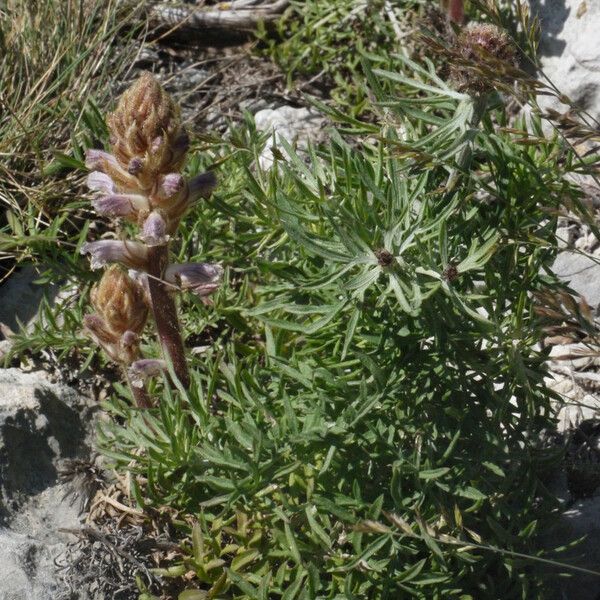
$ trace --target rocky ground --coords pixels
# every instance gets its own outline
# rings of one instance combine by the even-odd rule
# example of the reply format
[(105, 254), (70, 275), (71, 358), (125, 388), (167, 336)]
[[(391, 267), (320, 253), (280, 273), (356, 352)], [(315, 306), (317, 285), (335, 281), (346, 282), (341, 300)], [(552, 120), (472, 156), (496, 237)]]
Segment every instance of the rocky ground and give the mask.
[[(558, 233), (562, 239), (563, 248), (554, 266), (554, 271), (578, 294), (585, 299), (590, 309), (587, 317), (596, 325), (596, 334), (584, 335), (582, 339), (555, 340), (550, 367), (553, 375), (548, 385), (564, 398), (565, 404), (559, 415), (559, 429), (570, 449), (565, 466), (557, 471), (550, 485), (566, 508), (553, 532), (549, 532), (547, 547), (557, 546), (584, 537), (584, 542), (561, 556), (561, 560), (593, 570), (600, 571), (600, 499), (599, 495), (600, 457), (600, 339), (598, 335), (598, 318), (600, 314), (600, 242), (587, 225), (566, 216), (560, 221)], [(596, 129), (600, 118), (600, 57), (597, 32), (600, 25), (600, 3), (589, 0), (529, 0), (530, 8), (540, 17), (542, 34), (540, 57), (545, 76), (584, 111), (581, 116)], [(563, 582), (555, 597), (562, 600), (597, 600), (600, 596), (600, 578), (580, 573)], [(585, 200), (598, 216), (600, 192), (598, 181), (588, 177), (581, 181), (586, 194)], [(565, 112), (569, 108), (546, 96), (540, 99), (541, 106)], [(580, 486), (580, 479), (587, 483)]]
[(61, 591), (55, 564), (73, 540), (66, 530), (79, 528), (84, 517), (85, 493), (75, 481), (66, 481), (60, 473), (69, 467), (69, 461), (90, 459), (90, 425), (94, 409), (87, 398), (75, 390), (52, 382), (44, 371), (24, 372), (20, 369), (0, 369), (0, 493), (2, 501), (0, 512), (0, 596), (5, 600), (55, 600)]
[[(150, 589), (156, 581), (147, 569), (151, 552), (170, 552), (170, 533), (156, 529), (152, 532), (133, 514), (127, 514), (121, 530), (107, 525), (101, 531), (87, 521), (88, 510), (103, 476), (91, 453), (91, 439), (98, 405), (89, 388), (67, 386), (50, 372), (8, 368), (0, 371), (0, 600), (43, 600), (99, 598), (137, 598), (131, 575), (138, 571)], [(554, 531), (545, 536), (544, 545), (551, 549), (587, 535), (585, 541), (559, 559), (600, 571), (600, 330), (597, 325), (600, 314), (600, 242), (588, 226), (565, 214), (559, 226), (563, 249), (553, 269), (584, 299), (583, 312), (598, 334), (588, 331), (552, 339), (549, 386), (567, 401), (559, 414), (558, 442), (570, 446), (566, 463), (556, 468), (549, 485), (566, 507)], [(257, 127), (296, 144), (322, 135), (325, 119), (299, 103), (298, 98), (284, 89), (281, 74), (238, 48), (216, 53), (206, 49), (198, 60), (190, 51), (175, 51), (155, 45), (142, 47), (130, 76), (133, 80), (139, 70), (153, 68), (182, 104), (185, 118), (194, 129), (200, 123), (214, 131), (224, 131), (229, 119), (240, 118), (242, 109), (253, 113)], [(530, 0), (531, 9), (541, 17), (543, 36), (540, 51), (544, 73), (590, 114), (588, 118), (600, 118), (600, 57), (596, 33), (600, 28), (600, 5), (594, 0)], [(33, 319), (43, 291), (33, 284), (36, 272), (24, 268), (0, 286), (0, 322), (13, 329)], [(600, 579), (579, 573), (556, 590), (557, 600), (595, 600), (600, 597)], [(98, 512), (126, 513), (114, 493), (94, 505), (96, 523), (103, 521)], [(598, 211), (600, 207), (600, 186), (592, 179), (584, 181), (588, 203)], [(265, 168), (272, 160), (270, 140), (260, 158)], [(47, 288), (43, 292), (54, 297), (55, 290)]]

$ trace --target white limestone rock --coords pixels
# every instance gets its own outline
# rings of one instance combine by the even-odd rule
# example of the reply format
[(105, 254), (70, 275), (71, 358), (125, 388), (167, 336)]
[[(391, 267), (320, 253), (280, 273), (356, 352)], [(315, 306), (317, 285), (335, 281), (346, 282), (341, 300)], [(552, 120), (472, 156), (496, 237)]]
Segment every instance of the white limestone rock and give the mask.
[[(254, 116), (257, 129), (263, 132), (268, 132), (274, 135), (275, 144), (281, 152), (286, 153), (278, 144), (282, 138), (292, 145), (296, 144), (301, 148), (306, 145), (307, 141), (317, 139), (325, 123), (323, 116), (313, 110), (306, 108), (296, 108), (284, 105), (275, 109), (266, 109), (258, 111)], [(265, 147), (259, 158), (259, 163), (262, 169), (266, 170), (270, 169), (274, 161), (272, 149), (273, 145), (273, 136), (267, 142)]]
[[(569, 97), (577, 106), (586, 110), (596, 119), (600, 119), (600, 48), (599, 44), (600, 18), (600, 2), (596, 0), (529, 0), (531, 14), (539, 16), (541, 27), (541, 37), (539, 49), (539, 55), (542, 71), (562, 93)], [(569, 108), (553, 98), (541, 96), (538, 101), (543, 108), (552, 108), (564, 112)]]

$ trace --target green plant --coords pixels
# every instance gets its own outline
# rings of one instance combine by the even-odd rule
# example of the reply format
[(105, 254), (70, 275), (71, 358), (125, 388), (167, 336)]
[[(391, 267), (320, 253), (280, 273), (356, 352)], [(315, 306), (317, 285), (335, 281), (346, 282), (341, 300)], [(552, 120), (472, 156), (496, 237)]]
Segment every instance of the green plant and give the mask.
[(287, 86), (293, 88), (299, 83), (301, 89), (312, 84), (325, 89), (338, 106), (342, 106), (353, 115), (362, 113), (367, 103), (364, 88), (357, 83), (361, 80), (361, 56), (363, 52), (371, 52), (382, 66), (391, 66), (390, 55), (399, 45), (398, 32), (402, 28), (402, 35), (411, 35), (420, 2), (416, 0), (398, 0), (391, 2), (382, 0), (349, 2), (345, 0), (335, 0), (325, 3), (311, 0), (290, 2), (291, 8), (282, 19), (277, 22), (275, 34), (267, 29), (258, 32), (263, 54), (267, 54), (287, 76)]
[[(187, 225), (203, 239), (219, 240), (228, 269), (212, 308), (194, 305), (186, 325), (203, 343), (187, 389), (154, 382), (162, 398), (158, 409), (139, 415), (116, 397), (107, 406), (121, 420), (103, 428), (101, 443), (107, 455), (134, 474), (133, 493), (141, 506), (167, 504), (196, 519), (196, 525), (178, 524), (189, 539), (186, 558), (160, 574), (171, 577), (193, 572), (198, 582), (183, 597), (238, 598), (544, 598), (544, 576), (536, 567), (535, 533), (555, 514), (556, 505), (539, 474), (557, 457), (540, 443), (541, 431), (553, 425), (551, 396), (544, 384), (546, 354), (537, 347), (543, 332), (535, 310), (535, 296), (562, 288), (549, 269), (558, 249), (554, 233), (559, 207), (578, 194), (564, 174), (579, 167), (568, 158), (558, 169), (556, 158), (570, 153), (559, 138), (544, 138), (539, 118), (509, 122), (498, 88), (517, 72), (508, 66), (493, 78), (460, 92), (440, 78), (433, 63), (420, 64), (400, 54), (393, 72), (364, 66), (378, 124), (362, 122), (335, 109), (329, 110), (345, 137), (333, 132), (331, 142), (302, 156), (286, 143), (270, 173), (254, 170), (255, 138), (238, 141), (225, 160), (230, 178), (217, 196), (192, 211)], [(485, 48), (470, 58), (470, 76), (491, 76)]]

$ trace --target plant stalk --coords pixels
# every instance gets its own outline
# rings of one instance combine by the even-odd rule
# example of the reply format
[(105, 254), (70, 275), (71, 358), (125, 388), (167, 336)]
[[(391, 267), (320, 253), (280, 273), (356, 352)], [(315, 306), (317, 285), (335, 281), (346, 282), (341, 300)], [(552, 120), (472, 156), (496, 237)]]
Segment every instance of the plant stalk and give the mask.
[(488, 100), (488, 93), (472, 98), (473, 108), (473, 112), (469, 121), (468, 127), (463, 136), (465, 144), (458, 156), (455, 166), (450, 173), (445, 187), (447, 193), (452, 193), (456, 186), (462, 173), (466, 171), (470, 165), (472, 154), (472, 143), (478, 131), (478, 127), (485, 113)]
[(171, 361), (176, 376), (185, 388), (189, 387), (190, 381), (180, 329), (175, 302), (161, 280), (168, 261), (168, 244), (158, 246), (151, 246), (148, 250), (148, 283), (151, 307), (153, 312), (158, 334), (165, 358)]
[(147, 392), (144, 384), (140, 387), (133, 384), (130, 377), (125, 370), (128, 384), (136, 405), (139, 408), (152, 408), (153, 405)]

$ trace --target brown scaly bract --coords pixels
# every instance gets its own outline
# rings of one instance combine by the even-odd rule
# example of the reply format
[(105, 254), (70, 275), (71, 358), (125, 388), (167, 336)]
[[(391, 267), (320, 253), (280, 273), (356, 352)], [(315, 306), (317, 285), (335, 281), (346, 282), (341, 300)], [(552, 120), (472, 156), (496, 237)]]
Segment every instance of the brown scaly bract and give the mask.
[(150, 191), (155, 184), (159, 176), (180, 170), (183, 164), (188, 145), (188, 137), (181, 125), (179, 108), (151, 74), (145, 73), (122, 96), (116, 109), (107, 120), (113, 146), (113, 153), (120, 166), (136, 177), (143, 190)]

